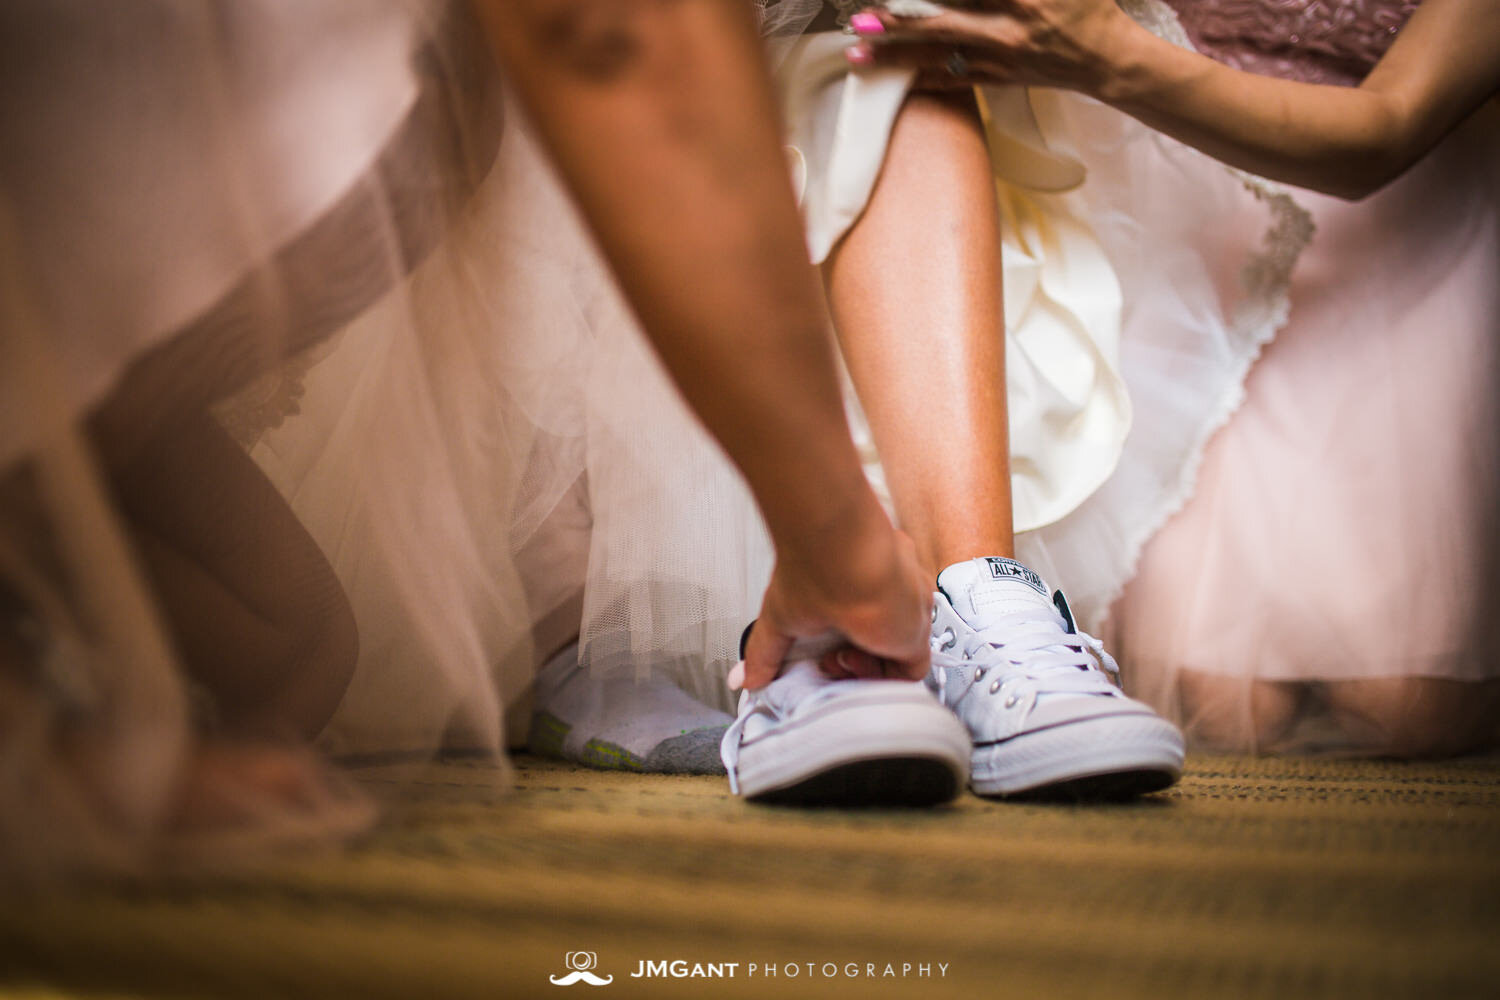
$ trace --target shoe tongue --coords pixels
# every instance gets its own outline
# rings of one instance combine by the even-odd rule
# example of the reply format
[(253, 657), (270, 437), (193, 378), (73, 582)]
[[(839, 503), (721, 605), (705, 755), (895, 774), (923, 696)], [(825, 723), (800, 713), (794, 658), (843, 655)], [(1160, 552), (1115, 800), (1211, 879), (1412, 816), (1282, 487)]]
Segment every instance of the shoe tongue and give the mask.
[(950, 565), (939, 574), (937, 584), (961, 618), (973, 628), (981, 628), (994, 617), (1018, 610), (1034, 610), (1039, 606), (1049, 611), (1054, 610), (1046, 585), (1035, 572), (1011, 558), (984, 557)]

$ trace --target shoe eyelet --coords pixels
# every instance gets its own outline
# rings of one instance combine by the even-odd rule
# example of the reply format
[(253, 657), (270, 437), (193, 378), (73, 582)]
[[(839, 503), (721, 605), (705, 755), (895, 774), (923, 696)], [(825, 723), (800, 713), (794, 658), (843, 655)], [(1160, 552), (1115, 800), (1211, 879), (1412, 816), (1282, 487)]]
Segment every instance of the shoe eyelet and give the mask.
[(941, 634), (942, 644), (939, 651), (946, 651), (952, 648), (956, 645), (956, 635), (951, 629), (947, 629)]
[(1005, 708), (1009, 709), (1014, 707), (1018, 701), (1018, 697), (1013, 694), (1006, 698), (1003, 704)]
[[(993, 694), (997, 693), (1001, 685), (1001, 680), (997, 678), (989, 687), (989, 692)], [(1006, 707), (1010, 707), (1008, 703)]]
[(985, 676), (987, 668), (981, 666), (976, 669), (974, 677), (975, 681), (979, 681)]

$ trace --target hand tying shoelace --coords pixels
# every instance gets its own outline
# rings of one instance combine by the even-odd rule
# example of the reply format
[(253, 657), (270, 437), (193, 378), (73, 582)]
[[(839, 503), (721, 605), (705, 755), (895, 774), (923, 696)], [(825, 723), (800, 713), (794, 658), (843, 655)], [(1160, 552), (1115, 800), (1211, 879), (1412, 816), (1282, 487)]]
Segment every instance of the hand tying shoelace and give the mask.
[(732, 794), (740, 794), (738, 771), (740, 746), (747, 723), (758, 716), (773, 722), (784, 705), (788, 707), (804, 702), (801, 707), (806, 710), (812, 707), (810, 699), (820, 690), (826, 690), (829, 681), (818, 672), (816, 665), (823, 655), (840, 646), (838, 636), (820, 636), (796, 640), (787, 653), (787, 666), (774, 682), (758, 691), (744, 691), (745, 664), (742, 659), (730, 672), (727, 681), (730, 688), (741, 692), (738, 715), (725, 733), (721, 743), (721, 758), (728, 774)]
[(968, 735), (952, 714), (935, 701), (921, 683), (901, 680), (831, 679), (818, 670), (819, 658), (838, 643), (838, 639), (803, 640), (794, 645), (781, 674), (763, 689), (741, 691), (738, 715), (724, 735), (720, 751), (734, 794), (761, 801), (813, 805), (935, 805), (954, 798), (967, 778)]

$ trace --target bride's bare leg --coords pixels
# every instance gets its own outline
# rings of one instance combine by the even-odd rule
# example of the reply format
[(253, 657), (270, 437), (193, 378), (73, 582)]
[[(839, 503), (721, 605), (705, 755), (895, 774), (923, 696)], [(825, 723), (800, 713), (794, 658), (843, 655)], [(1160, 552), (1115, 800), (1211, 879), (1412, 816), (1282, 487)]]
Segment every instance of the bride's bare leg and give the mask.
[(112, 469), (112, 485), (186, 668), (212, 696), (225, 730), (238, 735), (312, 739), (326, 723), (342, 698), (354, 665), (358, 642), (352, 612), (334, 572), (286, 503), (242, 449), (206, 413), (175, 422), (138, 447), (127, 465)]
[(895, 125), (883, 170), (867, 209), (824, 266), (829, 299), (845, 359), (874, 434), (902, 528), (914, 539), (919, 557), (933, 574), (951, 563), (978, 556), (1013, 555), (999, 227), (993, 177), (973, 96), (917, 93), (909, 97)]
[[(109, 464), (109, 485), (135, 553), (153, 584), (153, 596), (187, 675), (214, 698), (218, 723), (191, 735), (163, 821), (174, 833), (243, 830), (340, 834), (368, 825), (370, 809), (348, 794), (303, 743), (322, 728), (343, 694), (357, 649), (352, 617), (331, 569), (254, 463), (205, 415), (141, 436), (130, 460)], [(54, 730), (31, 738), (46, 738), (56, 752), (36, 761), (40, 786), (80, 797), (74, 804), (114, 817), (126, 792), (113, 781), (107, 757), (141, 725), (111, 700), (133, 688), (130, 662), (97, 663), (106, 700), (79, 716), (56, 707), (58, 692), (48, 690), (39, 661), (57, 641), (92, 626), (87, 608), (75, 607), (67, 566), (54, 545), (61, 527), (50, 516), (29, 465), (0, 469), (0, 734), (51, 718)]]

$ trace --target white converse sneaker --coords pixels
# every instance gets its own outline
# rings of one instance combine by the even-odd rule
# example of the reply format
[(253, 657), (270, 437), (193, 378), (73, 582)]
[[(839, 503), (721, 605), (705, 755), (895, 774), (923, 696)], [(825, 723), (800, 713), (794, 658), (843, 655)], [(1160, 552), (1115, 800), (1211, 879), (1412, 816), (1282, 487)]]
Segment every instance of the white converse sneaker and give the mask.
[(721, 753), (733, 793), (758, 801), (808, 805), (878, 806), (939, 804), (955, 798), (967, 779), (971, 743), (963, 726), (929, 694), (922, 683), (897, 680), (831, 680), (818, 671), (817, 660), (830, 647), (826, 640), (795, 645), (782, 674), (765, 688), (741, 693), (737, 718), (722, 738)]
[(958, 716), (972, 735), (971, 787), (977, 794), (1002, 796), (1043, 791), (1077, 797), (1120, 798), (1166, 788), (1179, 778), (1184, 757), (1181, 733), (1144, 704), (1124, 695), (1109, 676), (1119, 670), (1099, 641), (1077, 629), (1060, 591), (1050, 599), (1039, 575), (1012, 559), (982, 558), (952, 565), (939, 574), (933, 621), (933, 667), (927, 683)]

